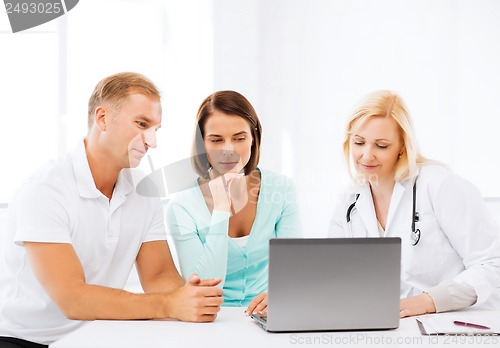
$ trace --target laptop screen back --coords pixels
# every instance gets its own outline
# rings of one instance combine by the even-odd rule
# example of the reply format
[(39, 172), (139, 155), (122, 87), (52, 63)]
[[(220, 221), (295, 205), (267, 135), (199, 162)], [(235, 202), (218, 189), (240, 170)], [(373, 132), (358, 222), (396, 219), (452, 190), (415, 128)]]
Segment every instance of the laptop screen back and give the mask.
[(333, 238), (329, 239), (271, 239), (270, 246), (267, 331), (316, 331), (383, 329), (398, 328), (399, 322), (401, 238)]

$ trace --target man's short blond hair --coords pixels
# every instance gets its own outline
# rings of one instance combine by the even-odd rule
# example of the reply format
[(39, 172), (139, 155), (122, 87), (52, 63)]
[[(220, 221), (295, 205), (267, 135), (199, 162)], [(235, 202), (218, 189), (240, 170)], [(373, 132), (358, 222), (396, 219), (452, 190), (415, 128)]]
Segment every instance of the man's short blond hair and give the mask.
[(119, 109), (130, 94), (138, 93), (155, 98), (160, 99), (160, 93), (157, 87), (148, 78), (141, 74), (133, 72), (122, 72), (106, 77), (97, 84), (88, 102), (88, 128), (90, 129), (94, 122), (95, 110), (101, 105), (106, 104), (115, 110)]

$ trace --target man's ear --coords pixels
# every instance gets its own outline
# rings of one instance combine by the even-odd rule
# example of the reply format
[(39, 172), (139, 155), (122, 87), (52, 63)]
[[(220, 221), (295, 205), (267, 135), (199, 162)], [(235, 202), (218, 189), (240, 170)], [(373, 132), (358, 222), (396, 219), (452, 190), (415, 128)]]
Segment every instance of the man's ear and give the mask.
[(94, 122), (99, 128), (102, 131), (106, 131), (106, 123), (108, 114), (108, 110), (103, 106), (100, 106), (96, 108), (94, 118), (95, 116)]

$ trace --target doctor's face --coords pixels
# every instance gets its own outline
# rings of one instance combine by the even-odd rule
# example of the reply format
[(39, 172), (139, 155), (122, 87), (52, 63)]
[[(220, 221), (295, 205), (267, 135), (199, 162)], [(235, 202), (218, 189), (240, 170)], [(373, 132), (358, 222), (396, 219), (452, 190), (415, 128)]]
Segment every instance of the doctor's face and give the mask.
[(243, 118), (237, 115), (228, 115), (216, 110), (208, 118), (204, 126), (204, 143), (207, 153), (208, 159), (213, 169), (219, 174), (224, 174), (228, 172), (238, 173), (242, 171), (249, 161), (251, 156), (252, 137), (249, 123)]
[(397, 122), (391, 118), (381, 117), (371, 117), (359, 126), (355, 125), (350, 138), (351, 159), (355, 167), (357, 174), (362, 176), (371, 183), (379, 182), (385, 182), (390, 180), (394, 180), (396, 166), (403, 144)]

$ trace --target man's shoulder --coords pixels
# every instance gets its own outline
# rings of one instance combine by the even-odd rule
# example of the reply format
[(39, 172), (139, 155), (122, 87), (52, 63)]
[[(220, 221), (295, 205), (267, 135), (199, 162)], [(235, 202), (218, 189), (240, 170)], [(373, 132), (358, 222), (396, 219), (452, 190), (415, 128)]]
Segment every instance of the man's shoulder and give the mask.
[(22, 193), (25, 194), (35, 194), (41, 191), (51, 192), (54, 193), (60, 191), (67, 190), (74, 179), (71, 163), (67, 155), (61, 158), (47, 162), (36, 170), (22, 183), (18, 189), (16, 196)]
[(66, 156), (56, 159), (48, 161), (45, 165), (42, 166), (27, 180), (35, 183), (39, 182), (49, 184), (55, 182), (66, 181), (69, 179), (74, 179), (72, 162), (70, 156), (66, 154)]

